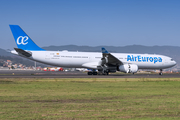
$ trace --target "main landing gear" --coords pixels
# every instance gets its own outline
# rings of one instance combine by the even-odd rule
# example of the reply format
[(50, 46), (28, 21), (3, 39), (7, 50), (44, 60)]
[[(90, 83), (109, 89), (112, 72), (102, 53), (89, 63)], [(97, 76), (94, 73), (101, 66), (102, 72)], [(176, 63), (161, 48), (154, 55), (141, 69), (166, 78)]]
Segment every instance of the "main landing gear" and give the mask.
[(97, 70), (94, 70), (90, 71), (86, 74), (91, 75), (95, 75), (99, 74), (95, 71)]
[(90, 75), (97, 75), (99, 73), (91, 71), (86, 74)]
[(159, 75), (163, 76), (161, 75), (163, 75), (162, 70), (161, 68), (160, 71)]
[(109, 70), (103, 70), (102, 73), (102, 75), (109, 75)]
[(102, 71), (96, 72), (96, 70), (91, 71), (87, 72), (88, 75), (109, 75), (109, 71), (108, 70), (104, 70)]

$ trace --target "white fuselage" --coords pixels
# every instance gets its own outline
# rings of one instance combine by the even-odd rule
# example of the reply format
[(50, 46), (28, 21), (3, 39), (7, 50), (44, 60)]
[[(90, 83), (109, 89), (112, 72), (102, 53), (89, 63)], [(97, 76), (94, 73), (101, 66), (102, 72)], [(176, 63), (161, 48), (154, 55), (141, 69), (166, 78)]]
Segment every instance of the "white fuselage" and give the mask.
[[(102, 56), (102, 53), (94, 52), (77, 52), (59, 51), (30, 51), (32, 52), (32, 56), (27, 59), (29, 59), (43, 63), (55, 66), (63, 67), (80, 68), (86, 68), (97, 69), (97, 67), (98, 65), (99, 67)], [(139, 69), (163, 69), (171, 67), (177, 64), (176, 63), (176, 62), (169, 57), (161, 55), (151, 54), (141, 54), (123, 53), (110, 53), (118, 59), (124, 64), (135, 64), (137, 65)], [(14, 54), (18, 54), (17, 52), (13, 50), (14, 51), (10, 51)]]

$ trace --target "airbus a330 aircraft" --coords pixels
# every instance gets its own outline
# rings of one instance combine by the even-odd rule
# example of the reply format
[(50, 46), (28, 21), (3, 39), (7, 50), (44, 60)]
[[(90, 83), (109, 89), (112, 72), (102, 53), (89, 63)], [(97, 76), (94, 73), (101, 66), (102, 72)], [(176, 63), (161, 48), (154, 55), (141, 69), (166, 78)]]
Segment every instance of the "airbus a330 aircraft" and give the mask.
[[(127, 73), (135, 73), (140, 69), (159, 69), (160, 71), (159, 75), (162, 75), (162, 69), (170, 68), (171, 67), (176, 65), (176, 62), (171, 58), (166, 56), (153, 54), (143, 54), (121, 53), (110, 53), (104, 48), (102, 48), (102, 53), (94, 52), (79, 52), (57, 51), (47, 51), (37, 46), (27, 34), (17, 25), (10, 25), (11, 30), (18, 48), (13, 48), (16, 50), (12, 50), (11, 53), (30, 59), (36, 61), (47, 64), (55, 66), (63, 67), (76, 68), (84, 68), (93, 69), (93, 71), (87, 73), (89, 75), (106, 74), (107, 76), (110, 72), (114, 72), (119, 71)], [(98, 70), (98, 72), (95, 71)]]

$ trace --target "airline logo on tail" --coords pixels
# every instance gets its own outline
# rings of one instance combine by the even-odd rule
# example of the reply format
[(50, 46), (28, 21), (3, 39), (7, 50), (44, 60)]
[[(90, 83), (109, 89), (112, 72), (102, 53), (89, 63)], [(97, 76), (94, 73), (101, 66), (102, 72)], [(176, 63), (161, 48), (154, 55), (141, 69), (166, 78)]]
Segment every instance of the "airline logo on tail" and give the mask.
[(21, 45), (25, 45), (28, 44), (27, 40), (29, 39), (28, 36), (24, 36), (23, 38), (23, 36), (19, 36), (17, 39), (17, 44), (19, 45), (23, 44)]
[(36, 45), (33, 41), (20, 27), (21, 26), (15, 25), (9, 25), (13, 35), (18, 48), (23, 50), (36, 51), (45, 51), (45, 50)]

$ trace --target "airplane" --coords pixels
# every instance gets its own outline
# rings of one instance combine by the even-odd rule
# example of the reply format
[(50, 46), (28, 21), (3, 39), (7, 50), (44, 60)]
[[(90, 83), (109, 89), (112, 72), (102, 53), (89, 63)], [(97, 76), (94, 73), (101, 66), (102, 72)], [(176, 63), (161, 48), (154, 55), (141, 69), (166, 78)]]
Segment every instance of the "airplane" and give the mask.
[(162, 70), (168, 68), (172, 67), (176, 65), (176, 62), (171, 58), (167, 56), (154, 54), (144, 54), (122, 53), (112, 53), (108, 52), (105, 48), (102, 48), (102, 52), (80, 52), (58, 51), (48, 51), (43, 49), (36, 45), (30, 37), (22, 30), (20, 26), (16, 25), (9, 25), (15, 40), (17, 47), (12, 50), (11, 53), (24, 57), (28, 59), (55, 66), (59, 67), (78, 68), (82, 68), (93, 69), (86, 74), (91, 75), (98, 75), (100, 74), (104, 75), (108, 75), (109, 73), (118, 71), (126, 73), (135, 73), (140, 69), (159, 69), (160, 71), (159, 75), (162, 75)]

